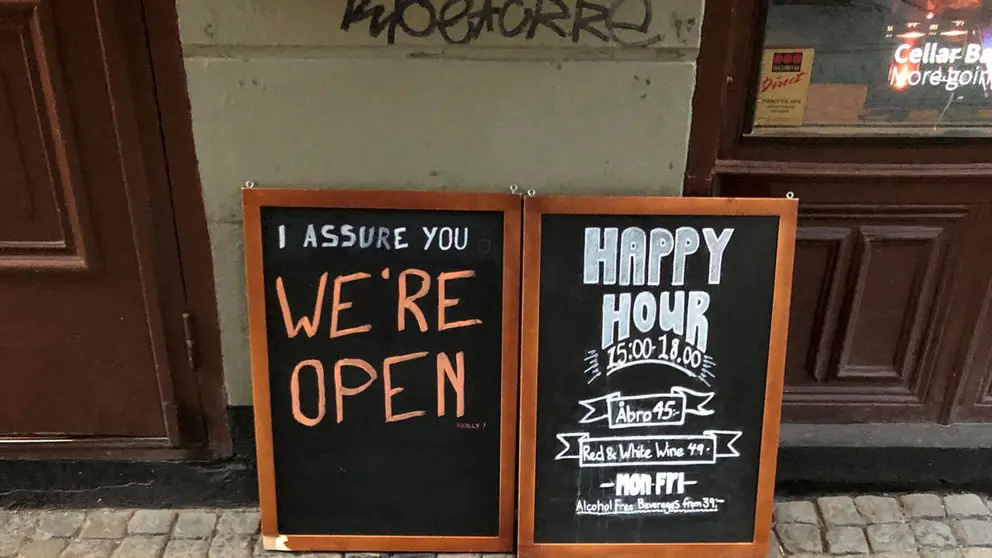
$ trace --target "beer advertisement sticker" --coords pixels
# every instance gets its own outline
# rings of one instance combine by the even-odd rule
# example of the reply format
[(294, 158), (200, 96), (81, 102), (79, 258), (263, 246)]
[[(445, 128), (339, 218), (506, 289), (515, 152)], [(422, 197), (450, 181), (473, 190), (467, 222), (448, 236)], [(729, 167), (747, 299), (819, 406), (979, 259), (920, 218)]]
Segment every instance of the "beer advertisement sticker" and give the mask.
[(758, 91), (754, 119), (755, 126), (801, 126), (804, 120), (814, 55), (814, 49), (766, 49), (763, 55), (761, 76), (758, 85)]

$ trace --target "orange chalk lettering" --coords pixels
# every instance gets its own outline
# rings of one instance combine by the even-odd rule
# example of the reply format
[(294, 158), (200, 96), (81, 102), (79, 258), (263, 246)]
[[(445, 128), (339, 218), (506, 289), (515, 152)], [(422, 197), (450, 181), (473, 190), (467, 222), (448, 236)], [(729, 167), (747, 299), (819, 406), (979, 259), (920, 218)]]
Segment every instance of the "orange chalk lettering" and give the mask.
[(328, 273), (321, 274), (312, 320), (304, 315), (294, 326), (291, 312), (288, 302), (282, 278), (278, 277), (276, 280), (276, 287), (278, 299), (288, 337), (293, 338), (298, 334), (301, 329), (305, 330), (309, 338), (316, 334), (318, 327), (323, 304), (325, 290)]
[(437, 364), (437, 417), (445, 416), (446, 407), (445, 402), (445, 388), (444, 383), (445, 377), (454, 389), (456, 396), (456, 415), (461, 418), (464, 414), (464, 353), (460, 350), (456, 355), (456, 365), (454, 369), (446, 353), (439, 353), (436, 360)]
[(419, 352), (398, 356), (394, 356), (386, 358), (383, 363), (383, 374), (385, 405), (385, 418), (387, 423), (400, 421), (425, 415), (426, 411), (420, 410), (407, 412), (395, 416), (392, 411), (392, 397), (405, 389), (401, 387), (393, 388), (391, 382), (391, 377), (390, 370), (392, 365), (398, 363), (417, 359), (426, 356), (428, 352)]
[[(370, 386), (377, 378), (377, 374), (374, 368), (367, 362), (361, 359), (343, 359), (336, 362), (334, 369), (335, 395), (336, 401), (336, 422), (340, 424), (343, 420), (343, 400), (345, 396), (353, 396), (359, 394)], [(365, 372), (369, 378), (365, 383), (356, 388), (351, 388), (343, 386), (342, 373), (342, 367), (349, 366), (359, 368)]]
[(340, 298), (341, 294), (341, 288), (344, 283), (370, 278), (370, 274), (361, 272), (345, 276), (339, 276), (334, 280), (332, 300), (331, 330), (330, 338), (340, 337), (351, 334), (366, 332), (371, 331), (371, 325), (367, 324), (342, 330), (338, 330), (338, 322), (340, 312), (353, 306), (352, 302), (341, 302)]
[(472, 270), (466, 270), (466, 271), (450, 272), (441, 273), (438, 277), (438, 330), (441, 331), (462, 327), (477, 325), (482, 323), (482, 319), (471, 319), (458, 321), (447, 323), (445, 315), (446, 308), (454, 307), (458, 304), (459, 300), (454, 298), (450, 299), (446, 298), (446, 281), (451, 280), (474, 277), (476, 273)]
[[(398, 331), (404, 331), (406, 327), (405, 310), (411, 311), (416, 319), (421, 332), (427, 331), (428, 327), (424, 314), (414, 301), (424, 296), (428, 293), (431, 278), (429, 274), (422, 270), (416, 269), (407, 269), (402, 272), (398, 278), (399, 288), (399, 298), (397, 314), (397, 325)], [(407, 285), (406, 279), (407, 275), (415, 275), (421, 279), (421, 285), (417, 292), (412, 296), (408, 296)]]
[[(313, 427), (320, 423), (325, 414), (326, 408), (326, 394), (324, 380), (324, 369), (322, 364), (319, 360), (309, 359), (297, 364), (292, 373), (290, 385), (292, 406), (292, 413), (295, 420), (301, 424), (308, 427)], [(316, 374), (316, 380), (318, 392), (318, 409), (317, 416), (313, 418), (308, 417), (301, 411), (299, 376), (301, 370), (307, 366), (312, 367)]]

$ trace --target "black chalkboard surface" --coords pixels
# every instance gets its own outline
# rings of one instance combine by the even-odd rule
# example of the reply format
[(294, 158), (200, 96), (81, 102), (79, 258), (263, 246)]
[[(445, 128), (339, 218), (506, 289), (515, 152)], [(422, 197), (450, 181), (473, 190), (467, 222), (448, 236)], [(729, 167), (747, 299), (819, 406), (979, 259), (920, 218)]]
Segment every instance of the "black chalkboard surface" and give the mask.
[(244, 190), (249, 294), (263, 534), (267, 548), (295, 550), (365, 550), (372, 551), (439, 550), (506, 551), (512, 546), (512, 498), (519, 252), (519, 197), (511, 196), (349, 192), (252, 188)]
[(785, 328), (794, 234), (794, 200), (742, 200), (533, 198), (525, 204), (524, 329), (537, 334), (523, 337), (520, 555), (550, 555), (564, 544), (608, 556), (610, 545), (634, 545), (647, 555), (724, 556), (765, 556), (769, 536), (774, 458), (781, 393)]

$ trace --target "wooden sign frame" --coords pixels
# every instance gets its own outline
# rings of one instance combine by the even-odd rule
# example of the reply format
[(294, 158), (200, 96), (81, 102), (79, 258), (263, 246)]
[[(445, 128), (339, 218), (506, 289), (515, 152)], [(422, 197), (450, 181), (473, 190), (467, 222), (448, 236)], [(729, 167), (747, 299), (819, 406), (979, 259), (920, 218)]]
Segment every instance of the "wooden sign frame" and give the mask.
[[(509, 194), (488, 194), (411, 191), (370, 191), (291, 188), (267, 188), (252, 187), (242, 189), (244, 223), (248, 314), (262, 539), (265, 549), (286, 551), (469, 552), (511, 552), (514, 544), (515, 450), (517, 427), (521, 238), (522, 203), (520, 196)], [(262, 251), (261, 208), (270, 206), (398, 210), (479, 211), (503, 213), (502, 341), (500, 424), (500, 466), (499, 528), (497, 536), (487, 537), (346, 535), (316, 534), (312, 535), (280, 534), (278, 528), (269, 375)]]
[[(546, 196), (526, 198), (524, 206), (524, 219), (522, 341), (520, 397), (519, 502), (518, 558), (597, 558), (601, 556), (622, 556), (626, 558), (689, 557), (696, 558), (763, 557), (767, 555), (771, 533), (775, 477), (792, 278), (798, 199), (647, 197)], [(539, 320), (542, 216), (547, 214), (727, 216), (740, 215), (777, 216), (779, 220), (776, 263), (759, 464), (755, 520), (752, 541), (745, 543), (538, 543), (534, 542)]]

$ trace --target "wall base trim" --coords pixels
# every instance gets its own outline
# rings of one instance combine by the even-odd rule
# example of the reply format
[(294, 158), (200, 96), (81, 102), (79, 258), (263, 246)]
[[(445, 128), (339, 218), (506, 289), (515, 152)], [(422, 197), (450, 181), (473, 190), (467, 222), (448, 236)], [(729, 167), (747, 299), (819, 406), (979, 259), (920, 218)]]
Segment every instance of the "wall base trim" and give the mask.
[[(206, 462), (180, 461), (0, 460), (0, 507), (48, 507), (71, 508), (106, 507), (148, 507), (171, 508), (204, 507), (255, 507), (258, 503), (251, 407), (230, 407), (229, 412), (235, 456), (227, 460)], [(845, 445), (786, 445), (780, 448), (776, 492), (782, 497), (854, 492), (959, 491), (992, 491), (992, 447), (920, 447), (898, 446), (856, 447)]]

